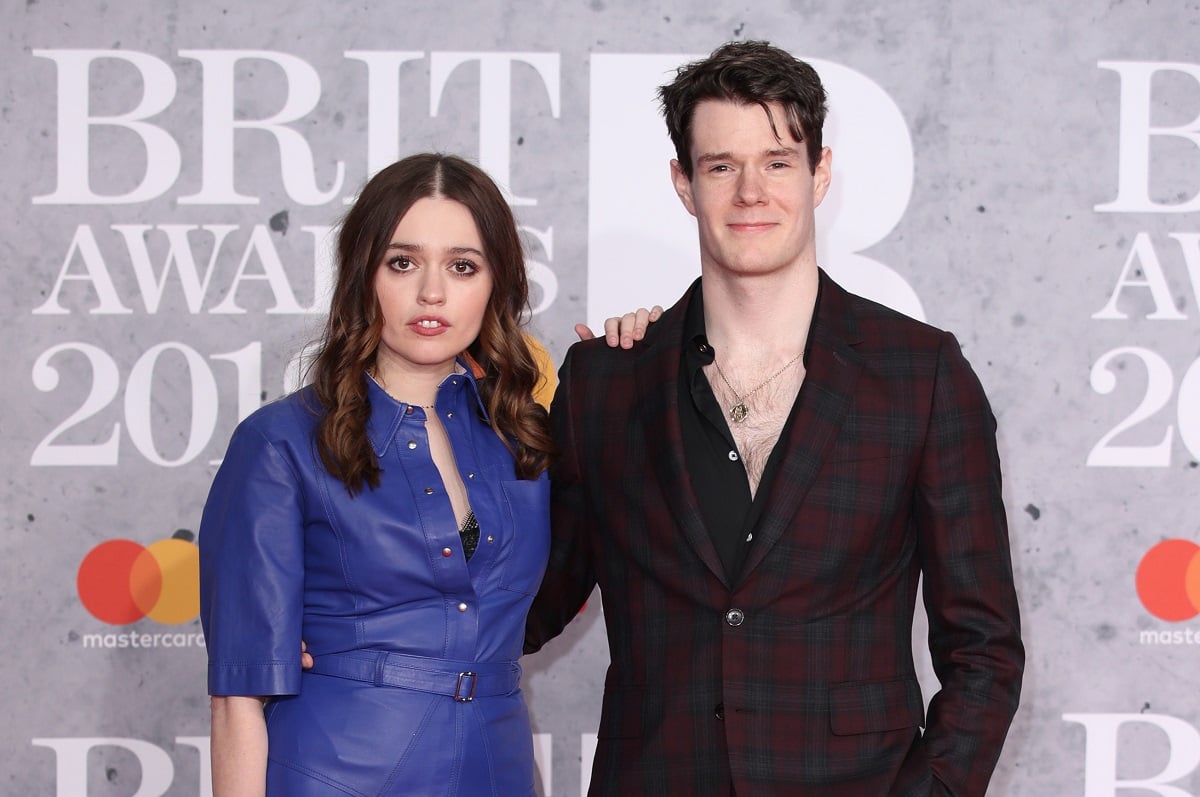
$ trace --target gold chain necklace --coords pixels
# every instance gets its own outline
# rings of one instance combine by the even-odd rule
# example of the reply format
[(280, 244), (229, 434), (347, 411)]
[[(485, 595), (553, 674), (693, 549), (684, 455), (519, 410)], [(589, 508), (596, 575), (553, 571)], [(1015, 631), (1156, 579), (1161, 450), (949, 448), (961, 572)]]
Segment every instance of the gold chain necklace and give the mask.
[(785, 372), (803, 356), (803, 349), (800, 354), (790, 360), (776, 372), (752, 390), (740, 396), (729, 381), (714, 358), (713, 363), (719, 375), (733, 396), (736, 403), (729, 409), (729, 418), (735, 423), (742, 423), (750, 413), (745, 401)]

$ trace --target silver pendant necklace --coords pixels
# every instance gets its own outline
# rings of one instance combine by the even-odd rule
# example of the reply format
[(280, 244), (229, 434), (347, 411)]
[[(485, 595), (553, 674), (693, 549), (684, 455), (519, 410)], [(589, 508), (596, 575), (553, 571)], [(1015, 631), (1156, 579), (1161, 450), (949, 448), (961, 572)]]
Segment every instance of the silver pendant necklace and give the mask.
[(790, 360), (776, 372), (770, 376), (755, 388), (744, 394), (739, 396), (737, 392), (733, 387), (714, 358), (713, 363), (719, 375), (733, 396), (735, 403), (729, 410), (729, 419), (735, 423), (741, 423), (749, 416), (749, 409), (745, 401), (785, 372), (803, 356), (803, 349), (800, 354)]

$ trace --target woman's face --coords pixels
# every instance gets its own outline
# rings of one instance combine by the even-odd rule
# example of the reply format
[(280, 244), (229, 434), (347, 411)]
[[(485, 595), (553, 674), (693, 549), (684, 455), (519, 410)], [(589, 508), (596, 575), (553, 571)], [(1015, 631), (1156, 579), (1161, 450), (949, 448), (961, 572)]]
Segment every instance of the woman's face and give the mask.
[(373, 283), (383, 318), (382, 338), (376, 354), (376, 369), (392, 385), (395, 377), (418, 372), (440, 376), (452, 372), (455, 357), (477, 339), (493, 284), (492, 266), (485, 257), (482, 239), (469, 209), (458, 201), (442, 198), (423, 198), (414, 203), (396, 226), (382, 264), (377, 268)]

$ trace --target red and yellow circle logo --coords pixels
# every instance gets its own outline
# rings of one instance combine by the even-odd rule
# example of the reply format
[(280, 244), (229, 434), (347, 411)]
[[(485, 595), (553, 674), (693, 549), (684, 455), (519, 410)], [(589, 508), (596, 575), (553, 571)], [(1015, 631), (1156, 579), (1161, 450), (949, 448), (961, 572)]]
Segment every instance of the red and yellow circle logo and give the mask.
[(96, 546), (84, 557), (77, 574), (77, 591), (84, 606), (97, 620), (114, 625), (129, 624), (146, 617), (163, 624), (181, 624), (194, 619), (199, 613), (199, 552), (189, 531), (181, 530), (171, 538), (157, 541), (145, 546), (127, 539), (108, 540)]
[(1148, 612), (1162, 620), (1177, 622), (1191, 619), (1200, 613), (1200, 545), (1184, 539), (1169, 539), (1155, 545), (1143, 557), (1136, 571), (1136, 587), (1138, 596)]

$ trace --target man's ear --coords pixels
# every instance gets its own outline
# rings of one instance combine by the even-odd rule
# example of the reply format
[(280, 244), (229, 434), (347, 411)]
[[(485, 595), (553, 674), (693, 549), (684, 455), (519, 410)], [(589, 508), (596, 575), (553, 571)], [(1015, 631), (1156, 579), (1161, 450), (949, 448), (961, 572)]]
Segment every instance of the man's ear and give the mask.
[(813, 173), (813, 207), (819, 206), (825, 195), (830, 185), (832, 177), (832, 153), (830, 147), (824, 147)]
[(670, 163), (671, 177), (675, 191), (686, 209), (691, 215), (696, 216), (691, 180), (687, 175), (677, 159), (672, 159)]

